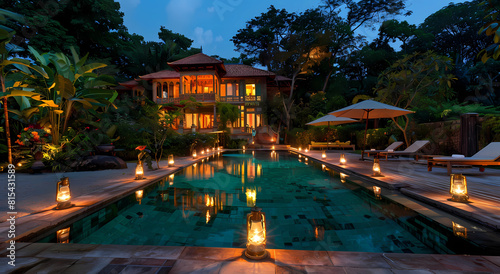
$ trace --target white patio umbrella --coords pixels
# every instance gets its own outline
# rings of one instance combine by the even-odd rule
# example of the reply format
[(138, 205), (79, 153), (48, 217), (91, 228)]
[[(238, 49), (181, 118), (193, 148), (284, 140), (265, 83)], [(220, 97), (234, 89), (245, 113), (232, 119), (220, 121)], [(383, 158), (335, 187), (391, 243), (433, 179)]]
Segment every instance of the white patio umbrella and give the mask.
[[(329, 129), (330, 124), (332, 125), (336, 125), (348, 123), (358, 122), (359, 121), (354, 119), (343, 117), (337, 117), (333, 115), (327, 115), (306, 124), (307, 125), (319, 126), (323, 126), (327, 125)], [(327, 140), (327, 151), (329, 147), (328, 137)]]
[(372, 100), (366, 100), (361, 102), (360, 102), (338, 110), (328, 113), (337, 117), (344, 117), (356, 119), (366, 119), (365, 133), (364, 137), (363, 152), (366, 145), (366, 138), (368, 123), (368, 119), (388, 118), (392, 118), (408, 114), (415, 112), (404, 109), (389, 105)]

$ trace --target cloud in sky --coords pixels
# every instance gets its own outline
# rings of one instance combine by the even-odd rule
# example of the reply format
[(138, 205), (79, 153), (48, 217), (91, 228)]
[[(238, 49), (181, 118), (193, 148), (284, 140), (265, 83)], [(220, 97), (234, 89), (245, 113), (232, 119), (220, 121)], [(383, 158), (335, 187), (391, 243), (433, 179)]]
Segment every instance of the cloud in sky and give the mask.
[(212, 44), (213, 40), (214, 40), (213, 35), (213, 31), (211, 30), (205, 30), (201, 27), (196, 27), (194, 31), (194, 44), (201, 46), (206, 46)]
[(166, 5), (167, 20), (169, 27), (174, 25), (178, 26), (182, 29), (188, 27), (193, 20), (193, 18), (196, 12), (202, 5), (202, 0), (181, 0), (183, 1), (176, 0), (172, 0)]

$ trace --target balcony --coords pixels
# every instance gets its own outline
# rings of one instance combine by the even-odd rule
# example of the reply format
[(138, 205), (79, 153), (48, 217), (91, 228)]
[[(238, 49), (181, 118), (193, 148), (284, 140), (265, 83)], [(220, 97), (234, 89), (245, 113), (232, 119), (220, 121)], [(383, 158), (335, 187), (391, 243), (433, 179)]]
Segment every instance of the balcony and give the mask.
[(205, 102), (212, 103), (216, 102), (238, 103), (253, 102), (257, 102), (262, 100), (260, 95), (258, 96), (220, 96), (216, 94), (210, 93), (204, 93), (202, 94), (183, 94), (178, 97), (174, 98), (157, 98), (156, 101), (157, 104), (165, 104), (170, 103), (179, 104), (183, 100), (189, 100), (190, 97), (192, 97), (198, 102)]

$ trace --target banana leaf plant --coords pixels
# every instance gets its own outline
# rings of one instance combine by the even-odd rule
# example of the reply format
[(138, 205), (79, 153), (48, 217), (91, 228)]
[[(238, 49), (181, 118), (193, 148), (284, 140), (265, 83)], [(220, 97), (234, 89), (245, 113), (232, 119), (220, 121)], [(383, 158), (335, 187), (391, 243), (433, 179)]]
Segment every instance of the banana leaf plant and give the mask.
[(23, 83), (24, 79), (30, 78), (43, 77), (47, 78), (48, 76), (41, 67), (31, 64), (30, 61), (18, 58), (8, 58), (9, 51), (7, 49), (7, 45), (12, 38), (14, 33), (4, 29), (0, 28), (0, 77), (1, 87), (0, 98), (2, 102), (5, 119), (5, 130), (7, 142), (8, 160), (9, 164), (12, 164), (12, 148), (10, 134), (8, 98), (13, 97), (19, 102), (24, 103), (29, 102), (28, 98), (39, 101), (43, 104), (45, 104), (38, 93), (32, 91)]
[(71, 117), (75, 109), (95, 110), (99, 108), (107, 108), (110, 104), (114, 107), (113, 103), (118, 95), (115, 90), (107, 89), (107, 87), (116, 85), (114, 78), (107, 75), (98, 75), (95, 71), (106, 66), (106, 64), (98, 63), (92, 63), (86, 65), (88, 54), (80, 59), (75, 50), (71, 47), (72, 55), (71, 59), (62, 53), (45, 53), (41, 54), (30, 46), (28, 50), (32, 53), (36, 60), (48, 75), (44, 82), (44, 88), (38, 90), (46, 101), (46, 110), (40, 123), (51, 128), (53, 144), (58, 144), (61, 136), (66, 130)]

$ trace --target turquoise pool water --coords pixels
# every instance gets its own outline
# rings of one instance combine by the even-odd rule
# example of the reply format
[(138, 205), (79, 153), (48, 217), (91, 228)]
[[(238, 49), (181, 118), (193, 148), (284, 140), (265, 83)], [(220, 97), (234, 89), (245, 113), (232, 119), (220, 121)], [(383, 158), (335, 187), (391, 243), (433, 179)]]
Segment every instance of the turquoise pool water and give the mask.
[[(411, 210), (375, 196), (372, 191), (339, 177), (339, 173), (311, 161), (288, 153), (251, 152), (237, 153), (215, 156), (186, 168), (71, 225), (70, 230), (70, 243), (101, 244), (154, 245), (175, 246), (246, 247), (246, 216), (254, 204), (261, 208), (267, 219), (267, 248), (313, 250), (413, 253), (458, 253), (450, 243), (450, 239), (456, 243), (462, 241), (450, 231), (434, 232), (443, 228)], [(55, 241), (54, 233), (42, 241)]]

